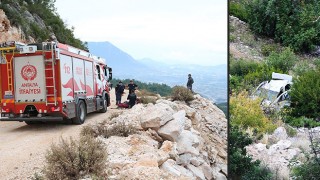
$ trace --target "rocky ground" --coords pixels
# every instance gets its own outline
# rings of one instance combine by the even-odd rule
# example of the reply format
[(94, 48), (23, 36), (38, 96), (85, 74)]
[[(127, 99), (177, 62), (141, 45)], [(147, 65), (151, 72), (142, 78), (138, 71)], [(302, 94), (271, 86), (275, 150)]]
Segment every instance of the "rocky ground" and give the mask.
[[(269, 168), (277, 179), (290, 179), (290, 171), (293, 166), (300, 164), (306, 160), (306, 154), (310, 154), (310, 148), (309, 133), (310, 131), (320, 136), (320, 127), (314, 128), (309, 130), (305, 128), (292, 128), (285, 124), (279, 127), (271, 134), (265, 134), (263, 139), (246, 147), (247, 154), (253, 157), (254, 160), (261, 160), (261, 164)], [(236, 59), (243, 59), (257, 61), (263, 60), (265, 58), (261, 52), (262, 46), (269, 44), (275, 44), (273, 40), (255, 36), (250, 30), (248, 24), (238, 19), (237, 17), (229, 16), (230, 40), (230, 50), (229, 52), (232, 57)], [(311, 57), (301, 54), (296, 56), (301, 60)], [(292, 133), (294, 130), (296, 134)]]
[(0, 42), (12, 41), (13, 40), (23, 42), (26, 40), (23, 37), (21, 30), (15, 27), (11, 26), (10, 22), (2, 9), (0, 9)]
[(104, 142), (108, 153), (107, 171), (110, 175), (110, 179), (226, 179), (227, 173), (227, 121), (222, 111), (215, 106), (209, 101), (196, 94), (196, 99), (188, 105), (183, 102), (174, 102), (162, 99), (158, 100), (156, 104), (151, 104), (145, 105), (139, 104), (105, 124), (110, 128), (119, 123), (123, 123), (134, 126), (139, 132), (128, 137), (121, 137), (113, 136), (107, 139), (101, 137), (97, 137)]
[(252, 156), (254, 160), (259, 160), (271, 170), (278, 178), (283, 179), (289, 179), (290, 175), (290, 167), (301, 164), (306, 161), (306, 155), (310, 154), (310, 146), (309, 135), (310, 131), (314, 136), (320, 136), (320, 127), (310, 129), (304, 128), (295, 128), (296, 134), (294, 135), (289, 135), (288, 131), (282, 126), (276, 129), (273, 134), (269, 135), (265, 135), (264, 139), (258, 143), (252, 144), (246, 147), (248, 154)]

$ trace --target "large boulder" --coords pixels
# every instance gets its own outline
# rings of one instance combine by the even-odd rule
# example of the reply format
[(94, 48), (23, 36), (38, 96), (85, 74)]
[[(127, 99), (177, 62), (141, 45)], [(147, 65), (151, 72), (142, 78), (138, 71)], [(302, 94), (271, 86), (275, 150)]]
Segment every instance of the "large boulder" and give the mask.
[(170, 121), (164, 125), (158, 130), (158, 134), (164, 139), (172, 141), (177, 141), (178, 138), (184, 128), (186, 120), (185, 113), (185, 112), (186, 111), (182, 110), (173, 115), (173, 120)]
[(168, 105), (163, 103), (159, 103), (159, 104), (149, 106), (145, 109), (143, 111), (140, 115), (140, 121), (142, 128), (146, 129), (150, 128), (157, 129), (161, 128), (159, 127), (165, 124), (169, 121), (173, 119), (174, 110)]

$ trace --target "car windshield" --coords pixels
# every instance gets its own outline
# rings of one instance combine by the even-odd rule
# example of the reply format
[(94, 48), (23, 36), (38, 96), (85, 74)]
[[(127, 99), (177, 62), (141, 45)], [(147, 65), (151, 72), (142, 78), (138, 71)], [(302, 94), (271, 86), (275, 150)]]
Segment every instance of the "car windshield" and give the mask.
[(267, 100), (272, 102), (273, 101), (277, 98), (277, 96), (279, 93), (275, 91), (265, 89), (261, 88), (262, 89), (257, 90), (256, 95), (264, 99), (268, 99)]

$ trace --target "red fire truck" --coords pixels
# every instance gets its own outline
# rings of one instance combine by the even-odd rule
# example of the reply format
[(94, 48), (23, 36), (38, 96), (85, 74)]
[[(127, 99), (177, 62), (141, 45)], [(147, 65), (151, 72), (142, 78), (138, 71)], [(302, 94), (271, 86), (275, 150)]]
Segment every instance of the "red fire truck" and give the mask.
[(1, 76), (0, 81), (0, 98), (1, 102), (0, 107), (1, 116), (0, 121), (24, 121), (28, 124), (33, 124), (40, 121), (44, 122), (49, 121), (59, 121), (71, 119), (74, 124), (83, 124), (87, 114), (93, 112), (100, 112), (105, 113), (110, 103), (110, 96), (109, 92), (108, 81), (112, 79), (112, 69), (107, 66), (104, 59), (93, 55), (87, 52), (68, 45), (56, 42), (46, 42), (30, 44), (25, 44), (13, 41), (0, 44), (0, 72)]

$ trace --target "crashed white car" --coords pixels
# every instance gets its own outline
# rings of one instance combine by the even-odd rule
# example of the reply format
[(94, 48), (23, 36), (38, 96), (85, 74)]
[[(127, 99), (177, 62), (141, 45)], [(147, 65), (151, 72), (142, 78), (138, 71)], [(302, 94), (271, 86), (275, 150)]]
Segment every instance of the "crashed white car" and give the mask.
[(261, 103), (262, 108), (265, 109), (270, 108), (274, 109), (279, 110), (285, 106), (290, 106), (290, 100), (289, 93), (292, 83), (292, 76), (286, 74), (282, 74), (273, 72), (272, 75), (272, 80), (262, 82), (256, 89), (254, 95), (254, 97), (258, 96), (263, 99)]

